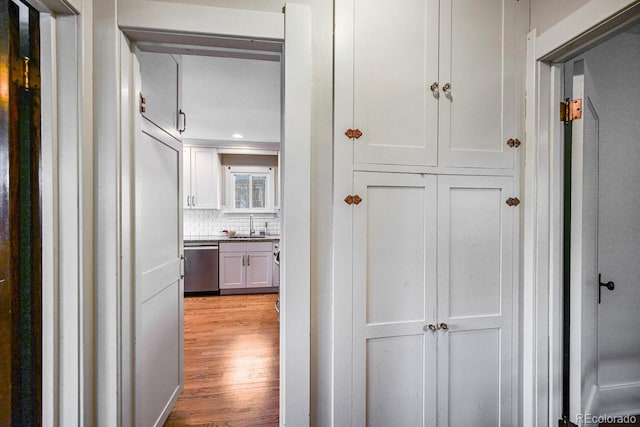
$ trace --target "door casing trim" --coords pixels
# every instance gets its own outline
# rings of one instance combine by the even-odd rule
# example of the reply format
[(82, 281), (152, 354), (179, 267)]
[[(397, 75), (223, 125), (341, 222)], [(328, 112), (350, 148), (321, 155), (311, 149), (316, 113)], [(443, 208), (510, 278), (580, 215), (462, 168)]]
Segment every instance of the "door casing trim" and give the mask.
[(585, 5), (539, 36), (534, 28), (528, 35), (526, 73), (526, 164), (524, 172), (524, 192), (526, 197), (524, 205), (522, 347), (522, 425), (526, 427), (555, 425), (562, 413), (562, 269), (563, 127), (559, 119), (559, 103), (563, 98), (564, 74), (562, 65), (558, 64), (585, 50), (623, 25), (640, 16), (640, 3), (636, 0), (616, 0), (606, 1), (592, 0)]

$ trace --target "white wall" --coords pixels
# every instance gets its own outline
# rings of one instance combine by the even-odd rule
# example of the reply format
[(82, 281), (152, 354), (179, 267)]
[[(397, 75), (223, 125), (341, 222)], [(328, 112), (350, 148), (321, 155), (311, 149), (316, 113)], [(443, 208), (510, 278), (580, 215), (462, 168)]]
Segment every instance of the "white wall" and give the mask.
[(554, 25), (558, 23), (577, 9), (589, 2), (589, 0), (531, 0), (530, 5), (530, 29), (537, 29), (539, 35)]
[(264, 142), (280, 142), (281, 80), (281, 62), (246, 59), (183, 55), (182, 59), (183, 109), (187, 116), (187, 126), (183, 138), (225, 141), (232, 140), (233, 133), (241, 133), (244, 137), (241, 141)]
[[(640, 170), (637, 166), (640, 162), (640, 50), (640, 32), (637, 28), (634, 33), (629, 32), (623, 33), (595, 47), (583, 55), (590, 70), (602, 104), (600, 108), (600, 143), (599, 240), (599, 269), (604, 281), (614, 280), (616, 287), (613, 293), (603, 288), (598, 320), (599, 362), (599, 385), (605, 389), (601, 399), (603, 411), (608, 413), (640, 409), (640, 401), (637, 397), (640, 390), (640, 329), (634, 326), (640, 324), (640, 265), (637, 260), (640, 249), (640, 223), (637, 216), (640, 211)], [(635, 389), (636, 399), (628, 395)], [(625, 383), (625, 388), (616, 389)]]

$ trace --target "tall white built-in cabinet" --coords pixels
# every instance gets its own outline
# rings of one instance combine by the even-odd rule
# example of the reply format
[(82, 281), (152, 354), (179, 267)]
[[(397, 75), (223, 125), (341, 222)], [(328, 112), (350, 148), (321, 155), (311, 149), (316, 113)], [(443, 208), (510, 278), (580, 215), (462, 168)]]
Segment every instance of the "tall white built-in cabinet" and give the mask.
[(369, 426), (511, 426), (517, 424), (517, 297), (518, 181), (524, 95), (524, 57), (528, 17), (528, 2), (513, 0), (336, 0), (334, 143), (335, 148), (334, 253), (334, 416), (336, 425)]

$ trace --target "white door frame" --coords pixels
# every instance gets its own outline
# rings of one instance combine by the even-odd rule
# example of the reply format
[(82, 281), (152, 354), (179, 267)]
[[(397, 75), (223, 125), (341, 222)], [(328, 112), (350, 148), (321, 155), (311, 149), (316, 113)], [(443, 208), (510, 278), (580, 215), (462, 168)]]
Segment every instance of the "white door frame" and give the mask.
[(526, 146), (524, 231), (522, 369), (522, 425), (526, 427), (555, 425), (562, 412), (562, 274), (563, 128), (559, 120), (559, 103), (563, 97), (563, 69), (560, 63), (602, 39), (608, 33), (624, 24), (640, 13), (640, 2), (636, 0), (592, 0), (539, 36), (534, 28), (528, 35), (526, 74)]
[(42, 251), (42, 422), (43, 426), (66, 425), (91, 425), (93, 417), (93, 311), (93, 248), (92, 199), (93, 189), (92, 92), (89, 77), (92, 73), (92, 59), (85, 49), (88, 44), (87, 36), (92, 30), (92, 12), (77, 1), (51, 0), (24, 0), (40, 12), (41, 46), (42, 146), (41, 163)]
[[(194, 25), (202, 28), (194, 37), (202, 39), (218, 36), (261, 38), (284, 41), (284, 126), (281, 146), (282, 188), (281, 249), (285, 255), (281, 264), (280, 395), (280, 425), (304, 426), (309, 424), (310, 406), (310, 140), (311, 118), (311, 13), (308, 5), (286, 3), (286, 15), (233, 9), (195, 8), (200, 14), (197, 19), (179, 24), (165, 15), (177, 8), (183, 18), (189, 6), (136, 0), (127, 8), (118, 8), (120, 29), (113, 27), (121, 41), (114, 43), (117, 67), (97, 68), (95, 78), (116, 79), (113, 88), (119, 88), (117, 105), (113, 106), (119, 113), (110, 119), (119, 122), (120, 134), (113, 137), (119, 141), (119, 148), (106, 148), (108, 157), (115, 155), (115, 168), (107, 173), (120, 187), (118, 211), (96, 212), (104, 222), (117, 215), (117, 252), (121, 259), (118, 269), (120, 290), (109, 290), (104, 296), (109, 305), (97, 304), (101, 324), (119, 325), (119, 335), (99, 339), (97, 353), (117, 351), (116, 358), (104, 358), (104, 381), (97, 386), (99, 410), (98, 418), (106, 424), (119, 423), (126, 425), (132, 422), (132, 349), (130, 331), (131, 321), (131, 264), (129, 260), (135, 244), (131, 238), (132, 195), (129, 190), (131, 177), (130, 145), (133, 137), (129, 130), (137, 101), (131, 89), (129, 34), (133, 38), (144, 36), (162, 42), (164, 37), (175, 37), (177, 33), (194, 32)], [(100, 6), (108, 15), (114, 10), (108, 6)], [(113, 94), (108, 92), (109, 101), (113, 102)], [(206, 33), (216, 27), (216, 34)], [(107, 226), (105, 233), (114, 231)], [(133, 13), (140, 8), (142, 13)]]

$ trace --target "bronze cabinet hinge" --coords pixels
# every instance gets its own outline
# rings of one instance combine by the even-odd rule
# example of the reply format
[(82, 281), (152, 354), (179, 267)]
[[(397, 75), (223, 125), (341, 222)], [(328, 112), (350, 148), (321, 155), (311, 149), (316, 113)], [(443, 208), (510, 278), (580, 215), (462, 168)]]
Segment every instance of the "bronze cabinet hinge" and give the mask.
[(507, 141), (507, 145), (512, 148), (516, 148), (520, 146), (521, 145), (521, 141), (520, 140), (516, 138), (517, 139), (510, 139)]
[(362, 202), (362, 198), (358, 195), (357, 194), (355, 195), (347, 195), (344, 200), (348, 205), (352, 205), (353, 204), (357, 205), (361, 203)]
[(581, 119), (582, 117), (582, 99), (570, 100), (568, 97), (565, 101), (560, 103), (560, 119), (566, 126), (574, 120)]
[(345, 135), (350, 139), (356, 138), (355, 139), (361, 138), (360, 137), (364, 134), (359, 129), (347, 129), (349, 130), (345, 131)]
[(509, 198), (506, 200), (506, 204), (511, 207), (514, 207), (519, 205), (520, 204), (520, 200), (517, 198)]

